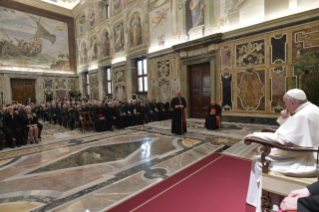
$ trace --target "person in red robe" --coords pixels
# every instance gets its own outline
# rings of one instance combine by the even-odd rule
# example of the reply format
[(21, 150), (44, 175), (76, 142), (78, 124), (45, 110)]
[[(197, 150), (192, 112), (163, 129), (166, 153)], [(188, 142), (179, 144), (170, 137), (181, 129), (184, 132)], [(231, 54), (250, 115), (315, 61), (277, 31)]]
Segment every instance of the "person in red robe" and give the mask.
[(207, 129), (214, 130), (217, 128), (219, 128), (221, 112), (221, 108), (217, 103), (216, 105), (216, 101), (214, 99), (211, 101), (211, 105), (210, 105), (207, 110), (207, 114), (205, 124), (205, 126)]

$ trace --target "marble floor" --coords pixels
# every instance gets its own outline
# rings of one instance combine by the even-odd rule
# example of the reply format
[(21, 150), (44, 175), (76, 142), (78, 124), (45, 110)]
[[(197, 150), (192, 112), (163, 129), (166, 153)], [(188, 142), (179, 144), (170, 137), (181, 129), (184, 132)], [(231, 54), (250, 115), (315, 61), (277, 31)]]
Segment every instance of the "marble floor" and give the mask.
[(272, 126), (234, 123), (224, 123), (221, 129), (214, 131), (209, 131), (203, 128), (203, 120), (197, 119), (188, 119), (188, 132), (182, 136), (172, 135), (170, 131), (170, 121), (154, 122), (145, 125), (132, 127), (111, 132), (96, 133), (92, 132), (69, 131), (57, 126), (45, 124), (42, 136), (42, 142), (38, 145), (29, 145), (13, 149), (7, 148), (0, 152), (0, 211), (53, 211), (60, 212), (65, 211), (70, 212), (105, 211), (110, 208), (146, 189), (213, 153), (218, 152), (239, 157), (250, 159), (260, 152), (260, 146), (253, 144), (247, 147), (242, 140), (246, 134)]

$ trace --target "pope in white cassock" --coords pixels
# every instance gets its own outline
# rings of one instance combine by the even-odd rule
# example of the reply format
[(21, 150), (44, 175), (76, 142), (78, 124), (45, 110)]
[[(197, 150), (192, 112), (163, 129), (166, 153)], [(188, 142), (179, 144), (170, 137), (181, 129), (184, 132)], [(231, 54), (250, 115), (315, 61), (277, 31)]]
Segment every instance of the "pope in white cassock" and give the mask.
[[(270, 133), (256, 132), (245, 137), (255, 137), (279, 143), (284, 145), (308, 147), (319, 147), (319, 108), (315, 105), (307, 101), (306, 93), (299, 89), (292, 89), (285, 94), (283, 98), (286, 108), (281, 114), (277, 121), (281, 126), (277, 129), (275, 133)], [(265, 158), (270, 161), (269, 170), (291, 176), (306, 177), (316, 176), (315, 158), (314, 153), (288, 151), (272, 148), (271, 153)], [(256, 207), (256, 212), (261, 212), (261, 182), (262, 170), (261, 157), (256, 155), (252, 164), (248, 191), (246, 201), (247, 203)], [(291, 114), (295, 114), (292, 117)]]

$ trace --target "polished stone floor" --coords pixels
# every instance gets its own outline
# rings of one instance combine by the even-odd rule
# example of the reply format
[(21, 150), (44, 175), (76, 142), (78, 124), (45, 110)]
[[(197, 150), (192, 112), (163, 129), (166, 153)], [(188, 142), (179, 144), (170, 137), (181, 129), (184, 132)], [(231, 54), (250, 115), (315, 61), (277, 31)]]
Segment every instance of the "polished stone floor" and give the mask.
[(150, 187), (207, 156), (215, 152), (219, 152), (249, 159), (260, 152), (260, 146), (253, 144), (247, 147), (242, 140), (245, 135), (269, 126), (263, 125), (232, 123), (224, 123), (221, 129), (214, 131), (209, 131), (203, 128), (203, 120), (197, 119), (188, 119), (188, 132), (181, 136), (171, 135), (170, 130), (170, 121), (154, 122), (141, 126), (131, 127), (124, 130), (117, 130), (113, 132), (96, 133), (90, 132), (82, 133), (78, 131), (69, 131), (57, 126), (45, 124), (41, 143), (37, 145), (29, 145), (13, 149), (7, 148), (0, 153), (0, 211), (64, 211), (71, 212), (104, 211), (132, 196)]

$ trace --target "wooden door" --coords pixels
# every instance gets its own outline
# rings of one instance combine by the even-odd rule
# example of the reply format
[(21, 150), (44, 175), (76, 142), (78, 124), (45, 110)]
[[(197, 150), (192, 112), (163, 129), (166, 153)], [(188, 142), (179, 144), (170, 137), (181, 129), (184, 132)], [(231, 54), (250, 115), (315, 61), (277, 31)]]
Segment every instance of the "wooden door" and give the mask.
[(190, 117), (193, 118), (204, 118), (206, 117), (207, 109), (210, 104), (210, 64), (208, 63), (202, 63), (204, 64), (200, 64), (189, 66), (190, 88), (190, 112), (191, 110)]
[(25, 104), (29, 97), (31, 97), (32, 102), (36, 102), (35, 95), (35, 80), (27, 79), (11, 79), (12, 94), (12, 98), (13, 100), (17, 100), (20, 103)]

